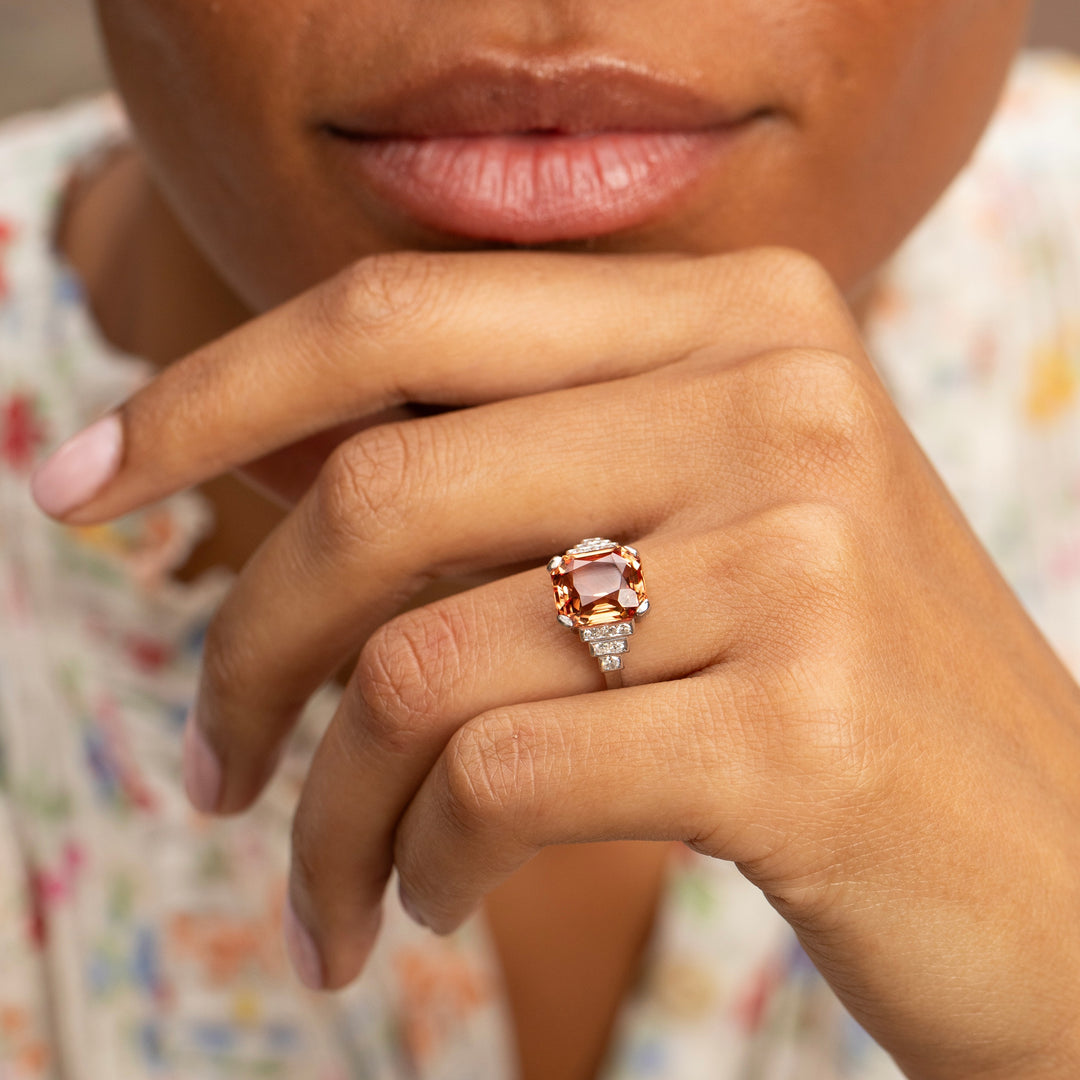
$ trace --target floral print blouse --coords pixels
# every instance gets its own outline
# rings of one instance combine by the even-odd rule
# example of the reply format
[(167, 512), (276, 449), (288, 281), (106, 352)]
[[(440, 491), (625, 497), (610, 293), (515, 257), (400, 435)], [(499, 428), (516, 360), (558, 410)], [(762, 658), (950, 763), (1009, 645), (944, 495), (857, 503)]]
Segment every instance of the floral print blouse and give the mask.
[[(311, 701), (279, 772), (251, 811), (233, 819), (207, 819), (189, 808), (180, 782), (180, 730), (194, 690), (204, 629), (233, 576), (220, 567), (185, 585), (170, 575), (212, 523), (209, 505), (197, 491), (183, 492), (106, 525), (67, 528), (44, 517), (28, 496), (28, 472), (50, 449), (152, 376), (149, 364), (111, 349), (96, 330), (74, 275), (52, 248), (50, 237), (65, 180), (77, 162), (127, 133), (118, 101), (106, 95), (0, 125), (0, 1080), (241, 1080), (512, 1080), (516, 1070), (509, 1013), (482, 908), (449, 937), (438, 938), (405, 918), (391, 883), (382, 934), (362, 977), (337, 995), (303, 990), (286, 963), (280, 931), (290, 819), (308, 759), (340, 693), (331, 682)], [(1062, 53), (1029, 51), (1016, 60), (997, 112), (968, 165), (888, 263), (866, 329), (867, 347), (902, 413), (1003, 573), (1062, 659), (1080, 674), (1080, 62)], [(776, 912), (732, 866), (684, 848), (669, 865), (658, 914), (632, 987), (621, 1006), (600, 1080), (876, 1080), (901, 1076), (893, 1062), (847, 1015)]]

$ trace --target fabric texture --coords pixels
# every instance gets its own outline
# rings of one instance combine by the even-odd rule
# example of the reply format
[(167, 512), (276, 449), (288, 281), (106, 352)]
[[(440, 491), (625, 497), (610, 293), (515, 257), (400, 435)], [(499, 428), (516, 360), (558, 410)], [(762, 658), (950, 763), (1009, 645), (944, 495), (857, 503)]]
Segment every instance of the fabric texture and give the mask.
[[(180, 731), (194, 692), (204, 630), (234, 576), (220, 567), (185, 585), (170, 576), (213, 523), (209, 505), (196, 490), (182, 493), (102, 526), (65, 528), (37, 511), (27, 489), (30, 470), (49, 450), (153, 376), (149, 364), (111, 349), (96, 330), (75, 276), (51, 246), (62, 186), (74, 165), (127, 133), (117, 100), (105, 95), (0, 126), (0, 1080), (191, 1078), (313, 1080), (511, 1080), (516, 1071), (509, 1014), (482, 912), (440, 939), (405, 918), (391, 882), (381, 936), (363, 976), (337, 995), (306, 992), (287, 968), (280, 933), (290, 820), (309, 758), (341, 692), (331, 682), (311, 701), (277, 776), (250, 812), (232, 819), (207, 819), (188, 807), (180, 780)], [(1028, 612), (1074, 673), (1080, 672), (1080, 63), (1061, 52), (1021, 53), (996, 114), (968, 165), (889, 262), (866, 327), (867, 348), (904, 417)], [(901, 1076), (893, 1062), (847, 1015), (775, 910), (732, 866), (685, 849), (670, 865), (655, 926), (631, 992), (622, 1005), (601, 1080), (882, 1080)]]

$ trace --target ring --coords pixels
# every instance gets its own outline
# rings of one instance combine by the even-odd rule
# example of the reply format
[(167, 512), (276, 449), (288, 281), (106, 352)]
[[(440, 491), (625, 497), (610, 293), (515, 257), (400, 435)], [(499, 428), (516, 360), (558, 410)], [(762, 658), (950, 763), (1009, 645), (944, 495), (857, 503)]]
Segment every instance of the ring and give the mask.
[(597, 658), (608, 689), (622, 687), (623, 654), (628, 651), (629, 637), (634, 631), (634, 620), (648, 612), (650, 602), (646, 594), (639, 552), (633, 547), (606, 538), (595, 537), (585, 539), (561, 555), (553, 556), (547, 564), (554, 588), (557, 623), (578, 630), (581, 640), (589, 645), (590, 654)]

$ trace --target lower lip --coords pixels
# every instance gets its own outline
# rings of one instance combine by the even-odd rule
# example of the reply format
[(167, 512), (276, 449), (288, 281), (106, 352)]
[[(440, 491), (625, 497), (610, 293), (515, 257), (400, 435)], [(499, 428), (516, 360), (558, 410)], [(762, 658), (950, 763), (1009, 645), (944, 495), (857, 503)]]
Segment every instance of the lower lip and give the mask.
[(339, 139), (373, 191), (423, 225), (462, 236), (521, 244), (580, 239), (641, 225), (666, 210), (706, 172), (744, 124), (704, 130), (643, 132), (608, 132), (585, 135), (534, 134), (414, 138), (365, 138), (344, 136)]

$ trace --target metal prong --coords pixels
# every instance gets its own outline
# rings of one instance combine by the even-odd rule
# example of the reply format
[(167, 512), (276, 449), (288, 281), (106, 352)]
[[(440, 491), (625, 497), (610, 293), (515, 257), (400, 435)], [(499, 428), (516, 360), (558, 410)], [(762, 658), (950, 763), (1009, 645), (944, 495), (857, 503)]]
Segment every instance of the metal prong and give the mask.
[(635, 547), (628, 545), (622, 545), (626, 551), (630, 552), (635, 558), (640, 558), (640, 555), (638, 551)]
[(562, 555), (555, 555), (547, 562), (547, 569), (551, 574), (557, 569), (561, 563), (562, 559)]
[(572, 619), (568, 616), (559, 612), (556, 616), (557, 622), (561, 625), (568, 628), (573, 628), (574, 624)]
[(645, 598), (641, 603), (636, 610), (636, 616), (641, 617), (648, 613), (651, 605), (649, 599)]

